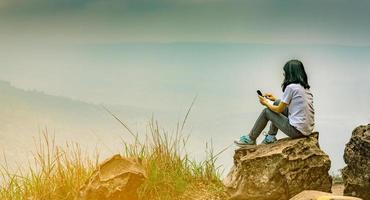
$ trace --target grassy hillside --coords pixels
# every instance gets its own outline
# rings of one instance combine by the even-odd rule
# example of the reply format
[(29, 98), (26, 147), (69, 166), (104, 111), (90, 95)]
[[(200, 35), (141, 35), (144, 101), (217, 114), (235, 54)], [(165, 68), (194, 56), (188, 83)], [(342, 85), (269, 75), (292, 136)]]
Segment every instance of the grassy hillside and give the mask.
[[(172, 132), (168, 132), (160, 128), (155, 120), (142, 124), (144, 132), (137, 133), (135, 127), (128, 131), (126, 123), (122, 126), (100, 105), (92, 104), (61, 97), (49, 95), (36, 91), (29, 91), (18, 89), (6, 82), (0, 81), (0, 124), (0, 150), (3, 155), (0, 159), (0, 199), (8, 200), (27, 199), (47, 200), (74, 199), (80, 187), (84, 183), (101, 160), (114, 154), (119, 153), (131, 158), (140, 158), (148, 175), (147, 179), (138, 192), (142, 199), (222, 199), (226, 196), (220, 178), (220, 172), (216, 166), (216, 158), (210, 146), (204, 148), (207, 156), (202, 160), (192, 160), (186, 149), (188, 136), (183, 134), (180, 125)], [(126, 122), (127, 120), (138, 121), (150, 118), (150, 110), (138, 108), (107, 105), (108, 109), (114, 113), (121, 119)], [(64, 141), (77, 141), (80, 143), (73, 143)], [(140, 142), (135, 138), (139, 138)]]
[[(211, 147), (207, 146), (205, 149), (207, 155), (205, 159), (201, 161), (197, 161), (191, 160), (186, 152), (187, 136), (183, 134), (180, 128), (174, 133), (169, 134), (164, 130), (159, 127), (157, 122), (153, 120), (149, 123), (150, 127), (150, 133), (145, 141), (139, 141), (137, 140), (133, 143), (123, 143), (123, 155), (129, 158), (137, 158), (141, 160), (148, 177), (138, 190), (139, 197), (143, 200), (183, 200), (195, 199), (200, 200), (221, 199), (225, 199), (227, 195), (224, 187), (220, 179), (220, 173), (215, 163), (217, 159), (218, 154), (215, 155)], [(99, 156), (98, 152), (95, 156), (86, 156), (77, 143), (70, 143), (66, 148), (55, 144), (55, 138), (50, 137), (46, 131), (38, 142), (33, 156), (36, 165), (31, 165), (26, 171), (21, 170), (14, 172), (8, 169), (6, 164), (0, 165), (0, 175), (2, 184), (0, 187), (0, 199), (9, 200), (37, 199), (38, 200), (73, 200), (77, 196), (79, 189), (89, 177), (98, 164)], [(133, 135), (136, 139), (138, 135)]]

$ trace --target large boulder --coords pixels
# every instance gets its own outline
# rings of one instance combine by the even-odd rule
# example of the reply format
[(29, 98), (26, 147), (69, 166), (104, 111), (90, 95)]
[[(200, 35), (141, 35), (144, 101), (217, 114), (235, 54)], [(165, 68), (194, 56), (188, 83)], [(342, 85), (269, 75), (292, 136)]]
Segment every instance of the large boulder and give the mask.
[(237, 149), (234, 156), (234, 165), (224, 181), (232, 200), (286, 200), (305, 190), (317, 190), (327, 192), (331, 192), (332, 180), (328, 172), (330, 168), (331, 162), (328, 156), (320, 148), (318, 142), (318, 133), (314, 133), (309, 137), (294, 139), (287, 138), (279, 140), (275, 143), (266, 145), (259, 145), (252, 147), (248, 147)]
[(76, 199), (81, 200), (134, 200), (138, 199), (137, 190), (139, 186), (143, 183), (146, 177), (145, 172), (142, 166), (137, 161), (129, 159), (124, 158), (119, 155), (116, 155), (99, 165), (99, 166), (93, 173), (84, 186), (81, 187), (78, 198)]
[(354, 197), (342, 196), (335, 195), (328, 193), (317, 191), (311, 190), (307, 190), (298, 194), (289, 200), (362, 200), (362, 199)]
[(342, 173), (345, 185), (344, 194), (352, 196), (360, 197), (366, 200), (370, 200), (370, 124), (367, 125), (359, 126), (352, 132), (352, 136), (350, 140), (346, 145), (344, 156), (344, 160), (347, 165), (342, 171)]

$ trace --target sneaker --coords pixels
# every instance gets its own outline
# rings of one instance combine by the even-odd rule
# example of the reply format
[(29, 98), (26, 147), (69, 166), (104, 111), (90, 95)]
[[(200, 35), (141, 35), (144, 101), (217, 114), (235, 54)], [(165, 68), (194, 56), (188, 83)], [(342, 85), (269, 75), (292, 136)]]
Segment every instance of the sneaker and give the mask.
[(250, 139), (251, 138), (247, 135), (244, 135), (240, 137), (239, 141), (234, 141), (234, 143), (240, 146), (249, 145), (256, 145), (256, 142), (254, 140)]
[(277, 140), (275, 135), (271, 135), (267, 134), (262, 142), (262, 144), (270, 144), (276, 142)]

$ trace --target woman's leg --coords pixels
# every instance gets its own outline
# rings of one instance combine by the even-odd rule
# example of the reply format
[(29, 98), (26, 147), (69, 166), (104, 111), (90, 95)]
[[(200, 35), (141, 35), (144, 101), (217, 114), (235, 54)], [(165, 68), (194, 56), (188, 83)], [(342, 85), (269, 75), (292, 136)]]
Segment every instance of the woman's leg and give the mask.
[(260, 115), (254, 125), (254, 126), (250, 132), (249, 136), (251, 140), (255, 141), (267, 124), (268, 121), (272, 121), (270, 122), (273, 123), (275, 127), (279, 129), (283, 132), (290, 137), (294, 138), (303, 136), (302, 135), (302, 134), (292, 126), (289, 123), (289, 121), (287, 117), (280, 113), (276, 113), (272, 111), (267, 108), (265, 108)]
[[(270, 128), (268, 132), (269, 136), (270, 135), (276, 136), (277, 135), (278, 129), (274, 124), (274, 123), (271, 122), (270, 124)], [(288, 107), (286, 107), (282, 113), (284, 116), (288, 117)], [(273, 105), (278, 106), (281, 101), (282, 100), (278, 99), (274, 101)]]

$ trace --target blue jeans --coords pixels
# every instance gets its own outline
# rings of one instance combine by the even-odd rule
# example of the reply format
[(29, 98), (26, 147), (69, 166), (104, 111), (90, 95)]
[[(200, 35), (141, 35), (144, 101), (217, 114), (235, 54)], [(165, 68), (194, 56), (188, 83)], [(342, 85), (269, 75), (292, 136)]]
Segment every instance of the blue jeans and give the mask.
[[(287, 106), (284, 111), (281, 113), (276, 113), (267, 108), (264, 109), (256, 121), (249, 135), (250, 139), (255, 140), (256, 140), (259, 135), (260, 135), (262, 131), (266, 126), (268, 121), (272, 121), (271, 122), (270, 128), (268, 134), (271, 135), (276, 135), (278, 131), (278, 129), (280, 130), (287, 135), (292, 138), (296, 138), (304, 136), (301, 132), (297, 130), (294, 126), (290, 125), (288, 117), (288, 113), (289, 113)], [(274, 105), (278, 105), (281, 101), (279, 99), (274, 102)]]

